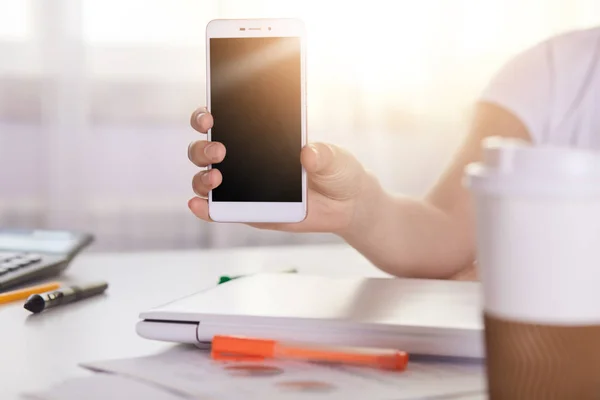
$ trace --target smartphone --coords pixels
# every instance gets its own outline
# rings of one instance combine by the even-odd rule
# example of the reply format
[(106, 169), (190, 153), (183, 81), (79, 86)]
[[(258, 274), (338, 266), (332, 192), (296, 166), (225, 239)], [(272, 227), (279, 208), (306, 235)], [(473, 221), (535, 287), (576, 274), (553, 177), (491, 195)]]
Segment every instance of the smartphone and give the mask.
[(304, 23), (296, 19), (241, 19), (237, 20), (213, 20), (206, 27), (207, 66), (207, 106), (214, 118), (213, 128), (208, 132), (208, 140), (222, 142), (226, 148), (226, 156), (222, 162), (208, 167), (220, 169), (223, 183), (209, 193), (209, 217), (216, 222), (272, 223), (291, 223), (303, 221), (307, 213), (307, 192), (306, 173), (300, 162), (300, 153), (307, 140), (306, 113), (306, 76), (305, 69), (306, 39)]

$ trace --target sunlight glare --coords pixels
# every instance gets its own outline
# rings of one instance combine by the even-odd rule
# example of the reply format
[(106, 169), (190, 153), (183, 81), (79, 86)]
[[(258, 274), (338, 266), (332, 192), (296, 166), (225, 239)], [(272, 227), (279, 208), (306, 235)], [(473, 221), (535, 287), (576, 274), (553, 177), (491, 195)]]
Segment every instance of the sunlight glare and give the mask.
[(265, 47), (242, 60), (236, 63), (231, 64), (220, 73), (222, 85), (218, 86), (213, 82), (213, 90), (216, 92), (222, 92), (226, 91), (228, 87), (235, 86), (240, 80), (244, 80), (247, 76), (252, 75), (269, 65), (289, 55), (300, 51), (299, 40), (294, 41), (299, 46), (293, 46), (288, 40), (283, 40)]
[(21, 40), (26, 38), (30, 35), (31, 27), (31, 23), (30, 19), (31, 15), (31, 7), (30, 0), (0, 0), (0, 39), (17, 40)]

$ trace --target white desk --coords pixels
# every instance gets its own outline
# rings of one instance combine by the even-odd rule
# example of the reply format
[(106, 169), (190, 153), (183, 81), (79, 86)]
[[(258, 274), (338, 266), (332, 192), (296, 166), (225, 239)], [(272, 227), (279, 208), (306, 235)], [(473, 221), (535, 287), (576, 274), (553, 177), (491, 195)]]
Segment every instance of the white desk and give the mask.
[(80, 362), (112, 358), (132, 357), (149, 354), (165, 348), (171, 344), (145, 340), (136, 335), (135, 328), (139, 312), (215, 284), (220, 275), (233, 275), (276, 270), (294, 266), (302, 273), (322, 274), (332, 276), (385, 276), (353, 249), (343, 245), (324, 246), (257, 248), (228, 250), (115, 254), (80, 254), (60, 279), (64, 283), (97, 280), (108, 280), (110, 287), (105, 295), (49, 310), (34, 316), (22, 308), (22, 302), (0, 306), (0, 397), (4, 400), (18, 399), (18, 394), (26, 390), (40, 390), (66, 378), (89, 373), (76, 365)]
[(63, 282), (107, 280), (110, 286), (105, 295), (49, 310), (35, 316), (23, 309), (21, 302), (0, 306), (0, 398), (7, 400), (15, 398), (25, 389), (40, 389), (66, 378), (87, 372), (77, 366), (78, 362), (149, 354), (170, 345), (142, 339), (135, 334), (135, 325), (139, 311), (167, 302), (184, 294), (191, 293), (216, 283), (220, 275), (233, 275), (276, 270), (296, 265), (301, 272), (331, 275), (352, 275), (385, 276), (350, 247), (337, 245), (329, 246), (258, 248), (210, 251), (107, 254), (84, 253), (77, 257), (61, 278)]

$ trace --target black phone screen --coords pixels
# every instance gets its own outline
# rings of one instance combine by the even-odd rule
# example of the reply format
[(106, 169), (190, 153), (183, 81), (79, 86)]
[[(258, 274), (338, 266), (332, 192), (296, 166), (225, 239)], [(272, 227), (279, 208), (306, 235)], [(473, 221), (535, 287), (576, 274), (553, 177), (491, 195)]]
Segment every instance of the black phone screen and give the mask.
[(212, 202), (302, 202), (302, 169), (300, 159), (302, 140), (302, 126), (301, 39), (297, 37), (264, 37), (260, 38), (210, 38), (210, 110), (214, 118), (214, 124), (211, 133), (211, 140), (223, 143), (227, 149), (224, 161), (212, 166), (219, 169), (223, 176), (222, 184), (212, 191)]

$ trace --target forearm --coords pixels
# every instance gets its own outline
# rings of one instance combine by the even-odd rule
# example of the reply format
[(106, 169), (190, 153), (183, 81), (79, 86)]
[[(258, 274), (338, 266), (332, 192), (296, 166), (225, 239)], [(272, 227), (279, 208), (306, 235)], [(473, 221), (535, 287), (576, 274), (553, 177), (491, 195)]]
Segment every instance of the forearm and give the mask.
[(357, 210), (352, 227), (339, 235), (378, 267), (386, 272), (398, 276), (432, 278), (448, 278), (454, 276), (473, 261), (474, 242), (472, 229), (439, 208), (426, 201), (404, 197), (394, 196), (385, 192), (374, 179), (369, 185), (369, 189), (357, 206)]
[(392, 196), (384, 191), (374, 177), (368, 178), (351, 227), (340, 235), (382, 270), (398, 276), (406, 276), (436, 278), (455, 278), (460, 273), (469, 273), (475, 278), (473, 264), (475, 257), (475, 225), (470, 193), (461, 184), (465, 166), (481, 159), (481, 140), (491, 136), (511, 137), (530, 141), (529, 131), (515, 115), (494, 104), (481, 103), (477, 106), (473, 126), (452, 162), (428, 194), (426, 201)]

